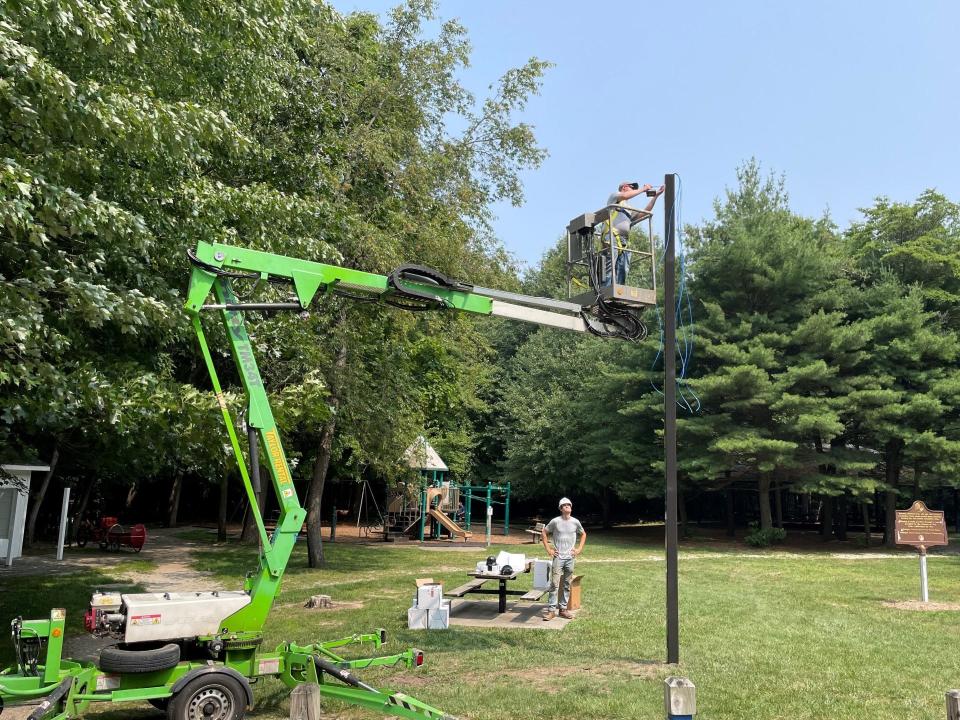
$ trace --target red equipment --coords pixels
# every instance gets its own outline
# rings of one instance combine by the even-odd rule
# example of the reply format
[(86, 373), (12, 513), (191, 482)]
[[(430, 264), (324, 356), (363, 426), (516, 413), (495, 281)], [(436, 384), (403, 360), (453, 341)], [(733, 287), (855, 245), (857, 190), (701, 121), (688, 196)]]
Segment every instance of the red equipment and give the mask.
[(88, 521), (84, 521), (79, 528), (77, 536), (77, 545), (82, 548), (90, 541), (97, 542), (102, 550), (119, 551), (121, 547), (131, 547), (136, 554), (141, 551), (146, 541), (147, 535), (145, 526), (138, 523), (128, 528), (118, 523), (116, 517), (108, 516), (103, 516), (96, 525)]

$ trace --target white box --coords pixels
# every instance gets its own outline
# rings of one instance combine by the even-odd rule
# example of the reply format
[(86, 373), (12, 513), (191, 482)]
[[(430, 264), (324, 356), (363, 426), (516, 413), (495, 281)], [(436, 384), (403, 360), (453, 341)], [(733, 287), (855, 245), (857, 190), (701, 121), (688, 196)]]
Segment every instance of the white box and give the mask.
[(437, 583), (423, 585), (417, 588), (417, 608), (422, 609), (435, 609), (440, 607), (443, 594), (442, 585)]
[(509, 553), (505, 551), (501, 551), (497, 557), (497, 563), (501, 568), (508, 565), (512, 568), (514, 572), (520, 573), (525, 571), (526, 563), (526, 559), (525, 554), (519, 553)]
[(532, 562), (533, 588), (539, 590), (549, 589), (550, 585), (552, 565), (550, 560), (534, 559)]
[(428, 610), (428, 629), (434, 630), (439, 629), (449, 629), (450, 606), (448, 601), (439, 608)]
[(419, 608), (408, 608), (408, 629), (427, 629), (428, 625), (428, 610)]

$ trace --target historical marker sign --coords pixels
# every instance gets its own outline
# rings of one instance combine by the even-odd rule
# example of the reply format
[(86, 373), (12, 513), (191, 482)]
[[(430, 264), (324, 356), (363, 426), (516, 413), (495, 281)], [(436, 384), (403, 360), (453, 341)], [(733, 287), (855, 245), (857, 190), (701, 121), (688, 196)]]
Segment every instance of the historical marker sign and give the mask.
[(933, 511), (928, 509), (922, 501), (915, 501), (908, 510), (896, 511), (895, 531), (897, 544), (915, 546), (923, 553), (928, 547), (948, 545), (947, 532), (943, 511)]

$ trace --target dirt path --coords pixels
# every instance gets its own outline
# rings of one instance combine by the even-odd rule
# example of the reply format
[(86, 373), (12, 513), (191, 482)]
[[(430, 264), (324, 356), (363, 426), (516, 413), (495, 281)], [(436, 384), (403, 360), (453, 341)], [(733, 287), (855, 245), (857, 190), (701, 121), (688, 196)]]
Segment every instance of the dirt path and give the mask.
[[(134, 553), (129, 550), (117, 552), (102, 551), (95, 547), (78, 548), (74, 547), (65, 548), (63, 561), (56, 561), (54, 548), (41, 548), (16, 560), (12, 567), (0, 566), (0, 585), (16, 577), (42, 575), (62, 575), (91, 570), (107, 573), (119, 567), (123, 577), (151, 592), (202, 589), (207, 590), (224, 589), (211, 581), (210, 574), (191, 568), (193, 550), (207, 544), (176, 537), (185, 528), (159, 528), (148, 530), (148, 540), (141, 553)], [(139, 560), (149, 561), (154, 564), (153, 568), (144, 570), (122, 567), (124, 563)]]

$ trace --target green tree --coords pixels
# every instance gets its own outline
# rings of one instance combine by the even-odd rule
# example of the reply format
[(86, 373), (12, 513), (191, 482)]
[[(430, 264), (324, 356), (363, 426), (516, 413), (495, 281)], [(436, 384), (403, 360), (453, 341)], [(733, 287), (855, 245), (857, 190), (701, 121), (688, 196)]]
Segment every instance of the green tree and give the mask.
[(822, 482), (818, 450), (844, 431), (836, 398), (845, 389), (836, 382), (837, 369), (806, 348), (812, 328), (810, 318), (824, 318), (841, 305), (839, 242), (828, 219), (814, 221), (791, 213), (783, 179), (762, 176), (755, 160), (738, 170), (738, 188), (727, 191), (726, 201), (715, 205), (716, 219), (691, 233), (693, 272), (692, 294), (705, 310), (697, 326), (699, 357), (691, 384), (702, 400), (703, 413), (683, 420), (680, 431), (689, 438), (680, 466), (699, 482), (717, 485), (719, 471), (727, 478), (746, 477), (757, 483), (762, 530), (772, 527), (770, 488)]
[[(0, 290), (4, 315), (0, 324), (0, 426), (8, 453), (29, 456), (50, 452), (62, 431), (96, 436), (99, 467), (129, 468), (130, 439), (147, 430), (118, 426), (104, 410), (134, 399), (150, 402), (135, 386), (145, 376), (161, 382), (162, 396), (205, 405), (184, 388), (209, 386), (180, 307), (186, 275), (185, 251), (199, 240), (220, 241), (384, 271), (412, 258), (483, 282), (511, 277), (512, 264), (487, 231), (491, 201), (520, 199), (519, 171), (543, 159), (530, 128), (510, 119), (536, 89), (545, 64), (536, 60), (506, 74), (491, 97), (478, 106), (455, 80), (468, 51), (462, 27), (447, 22), (436, 39), (424, 39), (422, 25), (432, 15), (432, 2), (411, 2), (397, 10), (385, 28), (370, 14), (342, 17), (327, 6), (299, 0), (164, 4), (42, 0), (4, 5), (0, 22), (2, 167), (0, 171)], [(440, 400), (404, 383), (427, 380), (415, 367), (420, 336), (442, 337), (441, 377), (465, 377), (473, 362), (454, 349), (474, 337), (471, 323), (423, 318), (388, 322), (381, 310), (349, 308), (332, 301), (313, 309), (309, 320), (251, 320), (267, 383), (281, 404), (298, 396), (314, 398), (300, 409), (276, 408), (297, 429), (325, 427), (333, 437), (340, 417), (346, 419), (343, 448), (363, 447), (380, 464)], [(141, 482), (172, 477), (174, 497), (180, 468), (202, 468), (221, 477), (226, 469), (210, 462), (197, 443), (181, 444), (192, 456), (169, 460), (184, 425), (161, 413), (165, 421), (149, 425), (156, 462), (142, 457)], [(322, 436), (302, 432), (290, 456), (307, 458), (313, 477), (323, 477), (330, 457)], [(225, 347), (223, 331), (214, 320), (205, 320), (213, 346)], [(396, 372), (357, 371), (366, 360), (396, 365)], [(220, 354), (215, 360), (229, 386), (231, 360)], [(463, 450), (471, 445), (462, 428), (450, 438)], [(453, 134), (442, 121), (453, 114), (464, 131)], [(63, 447), (92, 447), (65, 437)]]

